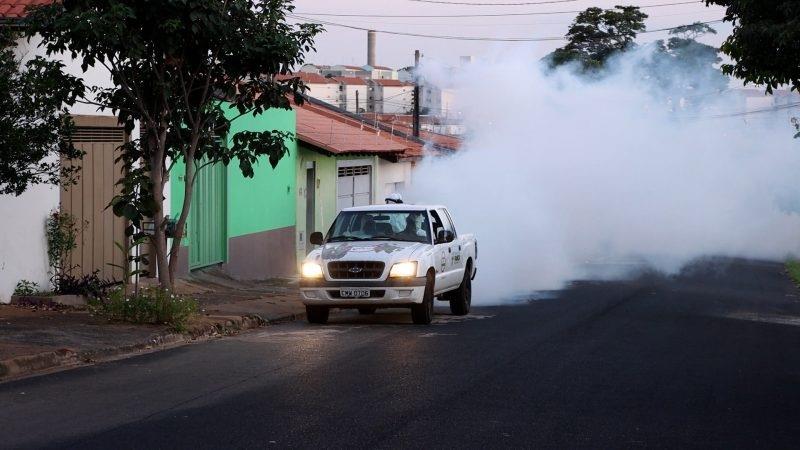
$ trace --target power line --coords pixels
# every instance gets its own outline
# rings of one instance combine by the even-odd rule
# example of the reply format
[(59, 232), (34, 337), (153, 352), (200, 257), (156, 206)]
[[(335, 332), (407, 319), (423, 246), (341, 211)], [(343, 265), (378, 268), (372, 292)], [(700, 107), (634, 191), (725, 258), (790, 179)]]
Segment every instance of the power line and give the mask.
[[(424, 27), (453, 25), (453, 22), (440, 21), (436, 22), (412, 21), (401, 22), (399, 21), (388, 21), (360, 20), (356, 19), (346, 19), (348, 24), (369, 24), (373, 27), (377, 25), (392, 25)], [(506, 28), (511, 27), (531, 27), (543, 25), (556, 25), (565, 26), (570, 25), (573, 21), (535, 21), (531, 22), (511, 23), (503, 22), (502, 26)], [(663, 14), (657, 14), (648, 16), (648, 20), (670, 17), (683, 16), (695, 16), (699, 14), (713, 14), (717, 15), (718, 11), (708, 10), (702, 10), (700, 11)], [(498, 28), (498, 23), (492, 23), (484, 21), (480, 23), (458, 23), (458, 27), (486, 27)]]
[(573, 2), (577, 0), (554, 0), (531, 2), (496, 3), (468, 2), (462, 2), (438, 0), (409, 0), (414, 2), (453, 5), (480, 6), (518, 6), (539, 5), (544, 4), (567, 3)]
[[(436, 39), (471, 41), (513, 42), (531, 42), (554, 41), (564, 41), (567, 39), (563, 36), (539, 37), (524, 38), (526, 37), (510, 37), (506, 38), (498, 37), (456, 36), (450, 35), (436, 35), (375, 29), (355, 26), (322, 20), (309, 18), (294, 14), (289, 14), (292, 18), (324, 25), (328, 25), (357, 30), (366, 31), (373, 31), (377, 33), (395, 35)], [(643, 31), (637, 34), (645, 34), (672, 30), (681, 27), (680, 26)], [(723, 22), (723, 18), (696, 23), (709, 24)]]
[(703, 116), (694, 116), (690, 118), (700, 119), (707, 118), (724, 118), (745, 116), (750, 115), (796, 108), (800, 106), (800, 101), (794, 102), (783, 105), (778, 105), (771, 107), (733, 113), (719, 114)]
[[(573, 14), (582, 12), (585, 10), (571, 10), (567, 11), (549, 11), (506, 13), (485, 13), (463, 14), (418, 15), (367, 14), (328, 13), (297, 12), (293, 14), (305, 16), (347, 17), (387, 18), (450, 18), (473, 17), (496, 17), (519, 16), (553, 15), (564, 14)], [(639, 6), (640, 9), (656, 8), (680, 5), (695, 4), (704, 4), (703, 1), (694, 0), (692, 1), (686, 1), (646, 5)]]
[(565, 39), (562, 37), (522, 38), (501, 38), (479, 37), (440, 35), (435, 35), (405, 32), (382, 30), (378, 30), (371, 28), (360, 27), (316, 19), (309, 18), (294, 14), (290, 14), (289, 16), (296, 19), (302, 20), (324, 25), (336, 26), (351, 29), (365, 31), (374, 31), (378, 33), (396, 35), (415, 37), (422, 37), (436, 39), (476, 41), (490, 41), (513, 42), (550, 41), (560, 41)]

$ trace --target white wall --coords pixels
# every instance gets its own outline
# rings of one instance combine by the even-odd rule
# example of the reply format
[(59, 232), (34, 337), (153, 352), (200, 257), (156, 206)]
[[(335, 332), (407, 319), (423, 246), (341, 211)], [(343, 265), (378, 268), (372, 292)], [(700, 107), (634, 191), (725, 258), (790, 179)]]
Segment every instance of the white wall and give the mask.
[[(49, 279), (46, 249), (45, 222), (50, 211), (58, 208), (60, 199), (60, 191), (57, 186), (38, 185), (29, 187), (21, 196), (0, 195), (0, 303), (8, 303), (18, 281), (22, 279), (37, 282), (42, 289), (48, 289)], [(56, 58), (65, 63), (67, 72), (82, 78), (86, 85), (111, 86), (110, 77), (105, 68), (91, 68), (85, 73), (81, 70), (79, 62), (71, 59), (66, 54)], [(17, 55), (23, 63), (37, 55), (45, 56), (44, 50), (37, 47), (40, 39), (34, 38), (29, 42), (23, 39), (17, 42)], [(111, 115), (110, 111), (98, 113), (96, 106), (78, 104), (69, 110), (74, 114), (101, 115)]]
[(45, 221), (50, 211), (57, 208), (59, 203), (59, 191), (56, 186), (38, 185), (30, 188), (18, 198), (12, 195), (0, 195), (0, 303), (8, 303), (18, 281), (24, 279), (38, 283), (42, 289), (48, 289), (49, 283), (45, 230)]
[(384, 86), (381, 91), (381, 99), (375, 98), (377, 109), (383, 109), (380, 111), (375, 111), (387, 114), (405, 114), (411, 112), (413, 105), (413, 86), (402, 86), (398, 87), (390, 86)]
[(348, 111), (352, 112), (356, 112), (356, 93), (358, 90), (358, 106), (365, 111), (367, 111), (368, 98), (367, 87), (366, 85), (345, 85), (343, 100), (344, 105), (339, 105)]
[(327, 83), (323, 84), (311, 83), (306, 83), (309, 88), (308, 93), (310, 96), (330, 104), (335, 105), (339, 104), (339, 83)]

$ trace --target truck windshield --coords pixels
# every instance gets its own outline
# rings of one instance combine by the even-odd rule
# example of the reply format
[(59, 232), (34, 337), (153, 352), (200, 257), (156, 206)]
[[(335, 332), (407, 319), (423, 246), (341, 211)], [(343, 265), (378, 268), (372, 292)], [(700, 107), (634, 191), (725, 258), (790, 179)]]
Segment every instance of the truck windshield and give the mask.
[(386, 240), (431, 243), (429, 220), (425, 211), (349, 211), (339, 213), (328, 233), (327, 240), (328, 242), (374, 240)]

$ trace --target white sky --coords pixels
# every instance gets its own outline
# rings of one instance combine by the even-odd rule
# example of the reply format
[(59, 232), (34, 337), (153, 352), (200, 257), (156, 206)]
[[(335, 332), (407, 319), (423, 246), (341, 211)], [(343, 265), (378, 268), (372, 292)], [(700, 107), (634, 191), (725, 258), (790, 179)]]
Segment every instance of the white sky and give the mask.
[[(492, 37), (540, 37), (563, 36), (576, 13), (530, 16), (456, 18), (379, 18), (307, 16), (313, 18), (359, 27), (383, 30), (427, 34)], [(419, 14), (423, 15), (448, 14), (537, 12), (582, 10), (591, 6), (610, 8), (617, 4), (642, 6), (673, 2), (681, 0), (575, 0), (562, 3), (518, 6), (477, 6), (424, 3), (410, 0), (295, 0), (295, 14), (313, 13), (360, 14)], [(426, 58), (434, 59), (448, 65), (458, 65), (458, 56), (467, 55), (478, 57), (517, 47), (533, 49), (535, 55), (543, 56), (562, 44), (556, 41), (528, 43), (459, 41), (391, 35), (379, 33), (377, 37), (377, 64), (398, 68), (413, 64), (414, 49), (419, 49)], [(366, 32), (328, 25), (325, 32), (316, 38), (317, 53), (309, 55), (307, 62), (323, 64), (366, 64)], [(725, 10), (719, 6), (707, 7), (700, 0), (695, 3), (643, 9), (650, 17), (646, 21), (648, 29), (666, 28), (693, 22), (721, 19)], [(730, 24), (712, 24), (719, 34), (704, 41), (719, 46), (731, 29)], [(664, 38), (666, 31), (639, 35), (640, 43)], [(527, 0), (452, 0), (466, 2), (503, 3), (523, 2)]]

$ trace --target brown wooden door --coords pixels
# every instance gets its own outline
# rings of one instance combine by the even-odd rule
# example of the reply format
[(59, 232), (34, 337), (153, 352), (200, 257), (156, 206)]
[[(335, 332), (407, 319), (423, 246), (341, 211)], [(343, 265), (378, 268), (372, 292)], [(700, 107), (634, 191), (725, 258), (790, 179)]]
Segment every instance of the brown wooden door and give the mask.
[(105, 116), (73, 116), (78, 130), (73, 138), (75, 146), (86, 153), (81, 161), (64, 162), (68, 164), (77, 164), (81, 166), (78, 183), (70, 186), (61, 186), (61, 210), (72, 214), (83, 227), (78, 235), (77, 247), (70, 255), (70, 266), (74, 266), (73, 275), (90, 274), (98, 269), (101, 278), (122, 280), (122, 270), (109, 264), (123, 265), (126, 257), (114, 242), (124, 243), (125, 237), (124, 230), (126, 223), (123, 218), (116, 217), (108, 206), (117, 189), (115, 184), (121, 175), (122, 165), (114, 161), (119, 154), (118, 147), (125, 142), (124, 130), (118, 126), (116, 118)]

